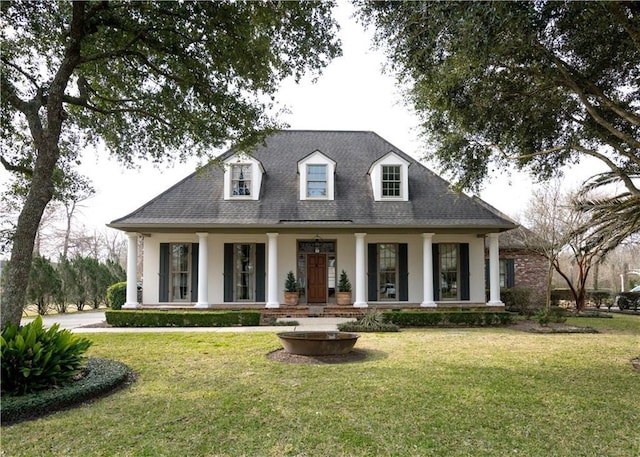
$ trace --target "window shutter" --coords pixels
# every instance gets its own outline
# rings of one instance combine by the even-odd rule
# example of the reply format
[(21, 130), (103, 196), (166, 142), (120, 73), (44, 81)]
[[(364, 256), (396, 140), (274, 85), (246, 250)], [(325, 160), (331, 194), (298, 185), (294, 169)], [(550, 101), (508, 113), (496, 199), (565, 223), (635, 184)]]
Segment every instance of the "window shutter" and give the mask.
[(440, 266), (439, 251), (439, 245), (436, 243), (432, 243), (432, 257), (433, 279), (433, 284), (434, 296), (433, 298), (434, 302), (440, 300), (440, 290), (441, 286), (440, 273), (439, 264)]
[(408, 278), (409, 274), (408, 269), (408, 246), (405, 242), (398, 245), (398, 250), (399, 286), (398, 295), (399, 301), (409, 301), (408, 286)]
[(513, 288), (515, 285), (515, 263), (514, 259), (506, 259), (506, 287), (509, 288)]
[(470, 300), (470, 275), (469, 244), (467, 243), (462, 243), (459, 245), (460, 253), (460, 299), (466, 301)]
[(378, 294), (377, 293), (377, 244), (371, 242), (368, 246), (368, 301), (377, 301)]
[(255, 296), (257, 302), (261, 302), (265, 301), (265, 283), (266, 269), (265, 262), (266, 258), (265, 251), (265, 244), (263, 243), (256, 244), (255, 263), (256, 261), (255, 270), (255, 275), (256, 292)]
[(169, 257), (170, 247), (169, 243), (160, 243), (160, 254), (159, 277), (159, 302), (168, 302), (169, 288)]
[(199, 255), (199, 243), (192, 243), (191, 246), (191, 302), (197, 302), (198, 298), (198, 287)]
[(233, 302), (233, 251), (234, 245), (231, 243), (224, 243), (224, 275), (223, 279), (224, 289), (224, 302)]
[(487, 291), (490, 287), (490, 266), (489, 259), (485, 259), (485, 289), (487, 289)]

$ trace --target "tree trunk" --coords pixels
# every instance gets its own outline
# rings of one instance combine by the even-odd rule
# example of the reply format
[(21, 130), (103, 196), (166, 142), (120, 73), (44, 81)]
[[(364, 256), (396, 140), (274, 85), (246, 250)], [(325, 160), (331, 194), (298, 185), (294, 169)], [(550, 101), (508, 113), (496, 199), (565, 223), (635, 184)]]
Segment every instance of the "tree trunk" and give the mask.
[(12, 249), (2, 302), (0, 318), (0, 325), (3, 329), (9, 321), (19, 326), (24, 306), (26, 302), (26, 293), (28, 284), (36, 234), (38, 230), (43, 213), (53, 194), (53, 172), (59, 156), (57, 142), (49, 150), (42, 148), (38, 152), (30, 189), (19, 217), (14, 236)]
[[(84, 31), (84, 17), (85, 3), (77, 1), (73, 3), (73, 15), (64, 57), (50, 85), (48, 94), (39, 93), (33, 100), (20, 103), (22, 113), (25, 115), (36, 150), (36, 158), (28, 194), (18, 220), (16, 228), (4, 295), (1, 302), (0, 327), (4, 328), (9, 321), (19, 325), (26, 300), (26, 295), (36, 233), (46, 207), (53, 195), (54, 185), (53, 174), (60, 155), (59, 142), (63, 123), (66, 116), (63, 105), (65, 90), (74, 70), (80, 61), (80, 51), (81, 41)], [(40, 118), (41, 112), (46, 118), (45, 122)]]

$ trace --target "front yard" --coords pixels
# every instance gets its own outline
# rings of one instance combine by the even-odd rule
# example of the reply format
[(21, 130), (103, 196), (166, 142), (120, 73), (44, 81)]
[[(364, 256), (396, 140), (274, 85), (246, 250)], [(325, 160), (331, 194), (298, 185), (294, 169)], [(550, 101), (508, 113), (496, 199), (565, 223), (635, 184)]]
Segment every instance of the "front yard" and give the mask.
[(385, 455), (414, 456), (595, 455), (618, 456), (640, 455), (640, 372), (634, 369), (630, 361), (640, 356), (640, 317), (616, 315), (613, 319), (569, 319), (570, 323), (601, 328), (602, 334), (530, 334), (507, 329), (448, 329), (404, 330), (399, 333), (363, 334), (356, 346), (369, 354), (364, 361), (346, 364), (322, 365), (285, 364), (267, 359), (266, 354), (281, 347), (274, 333), (245, 333), (91, 334), (94, 344), (89, 355), (123, 361), (137, 372), (138, 380), (128, 388), (76, 409), (57, 413), (42, 419), (2, 428), (2, 455), (75, 456), (154, 456), (158, 455), (263, 456), (378, 456)]

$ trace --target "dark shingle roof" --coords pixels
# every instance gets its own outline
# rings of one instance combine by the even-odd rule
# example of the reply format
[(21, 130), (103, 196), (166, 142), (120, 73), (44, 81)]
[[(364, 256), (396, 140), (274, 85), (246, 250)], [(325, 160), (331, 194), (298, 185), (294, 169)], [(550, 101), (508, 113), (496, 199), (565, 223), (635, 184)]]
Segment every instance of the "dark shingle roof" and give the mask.
[[(330, 226), (421, 228), (427, 229), (460, 228), (481, 228), (495, 231), (513, 228), (515, 224), (501, 213), (476, 199), (451, 191), (447, 182), (373, 132), (359, 131), (293, 131), (285, 130), (268, 137), (264, 145), (259, 145), (252, 156), (261, 162), (265, 170), (259, 201), (235, 200), (226, 202), (223, 198), (223, 171), (219, 166), (211, 165), (189, 176), (130, 214), (111, 223), (111, 227), (129, 230), (176, 227), (197, 229), (227, 226), (257, 227)], [(372, 163), (392, 151), (409, 161), (409, 202), (390, 201), (374, 202), (368, 170)], [(317, 150), (336, 162), (335, 201), (299, 201), (297, 162)], [(228, 151), (221, 158), (226, 159), (234, 151)]]

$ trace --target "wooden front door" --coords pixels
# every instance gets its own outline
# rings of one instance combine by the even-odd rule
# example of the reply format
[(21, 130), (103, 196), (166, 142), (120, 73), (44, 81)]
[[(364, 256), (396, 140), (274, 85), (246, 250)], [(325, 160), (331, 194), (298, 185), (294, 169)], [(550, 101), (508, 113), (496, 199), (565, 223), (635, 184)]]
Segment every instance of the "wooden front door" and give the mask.
[(327, 277), (326, 254), (309, 254), (307, 257), (307, 303), (326, 303), (327, 285)]

